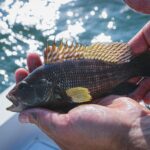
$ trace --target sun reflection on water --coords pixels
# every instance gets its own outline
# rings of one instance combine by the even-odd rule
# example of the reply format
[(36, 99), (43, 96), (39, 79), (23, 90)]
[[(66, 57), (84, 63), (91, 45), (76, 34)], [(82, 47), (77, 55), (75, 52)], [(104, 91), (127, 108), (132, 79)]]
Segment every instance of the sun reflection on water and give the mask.
[(103, 10), (102, 10), (101, 14), (100, 12), (99, 18), (106, 19), (108, 18), (108, 14), (106, 9), (105, 9)]

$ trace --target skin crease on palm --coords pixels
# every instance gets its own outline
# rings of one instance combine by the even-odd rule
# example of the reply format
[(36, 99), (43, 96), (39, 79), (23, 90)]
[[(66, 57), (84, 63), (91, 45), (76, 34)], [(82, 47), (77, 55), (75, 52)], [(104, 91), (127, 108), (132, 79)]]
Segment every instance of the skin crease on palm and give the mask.
[[(20, 114), (19, 119), (22, 123), (26, 123), (30, 122), (36, 125), (59, 145), (62, 149), (67, 150), (128, 150), (150, 150), (150, 111), (142, 106), (138, 102), (142, 99), (149, 104), (150, 100), (150, 79), (147, 78), (140, 82), (139, 86), (130, 96), (131, 98), (127, 97), (115, 96), (110, 96), (100, 100), (95, 100), (95, 104), (90, 104), (77, 107), (71, 110), (66, 114), (61, 114), (49, 110), (43, 109), (38, 108), (25, 111)], [(129, 45), (130, 45), (133, 51), (133, 55), (139, 55), (146, 51), (150, 48), (150, 22), (143, 27), (139, 33), (129, 41)], [(36, 68), (42, 64), (42, 63), (39, 57), (36, 53), (32, 53), (27, 56), (28, 71), (22, 68), (18, 69), (15, 74), (16, 78), (16, 83), (20, 81)], [(126, 3), (133, 8), (142, 11), (140, 12), (150, 13), (150, 0), (126, 0)], [(146, 10), (142, 10), (137, 3), (142, 1), (146, 3)], [(128, 81), (136, 84), (139, 78), (135, 78)]]

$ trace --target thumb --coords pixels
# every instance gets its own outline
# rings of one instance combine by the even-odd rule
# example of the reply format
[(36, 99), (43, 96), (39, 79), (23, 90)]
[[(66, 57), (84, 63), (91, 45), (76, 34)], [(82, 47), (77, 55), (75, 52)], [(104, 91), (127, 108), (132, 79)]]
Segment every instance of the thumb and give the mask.
[(124, 0), (129, 6), (135, 10), (146, 14), (150, 14), (150, 1), (148, 0)]
[(21, 112), (19, 116), (19, 121), (22, 123), (32, 123), (36, 125), (43, 130), (50, 133), (53, 132), (54, 132), (58, 129), (66, 127), (67, 123), (68, 125), (68, 121), (69, 119), (68, 114), (59, 114), (59, 113), (44, 109), (34, 108), (35, 109), (31, 109)]

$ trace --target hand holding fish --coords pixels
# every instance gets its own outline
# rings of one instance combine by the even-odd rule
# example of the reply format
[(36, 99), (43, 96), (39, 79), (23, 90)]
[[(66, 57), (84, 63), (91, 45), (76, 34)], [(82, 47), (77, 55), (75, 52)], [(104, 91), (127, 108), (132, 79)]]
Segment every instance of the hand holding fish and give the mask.
[[(150, 146), (149, 144), (150, 134), (149, 126), (150, 122), (149, 115), (150, 117), (150, 111), (138, 104), (138, 102), (126, 97), (111, 96), (101, 100), (96, 100), (94, 104), (90, 104), (77, 107), (71, 110), (65, 114), (61, 114), (45, 109), (32, 109), (25, 111), (20, 114), (20, 121), (25, 123), (29, 122), (35, 124), (40, 128), (50, 137), (54, 139), (59, 146), (63, 149), (70, 150), (79, 149), (83, 150), (100, 149), (106, 149), (119, 150), (124, 150), (128, 149), (137, 150), (148, 150)], [(148, 23), (133, 39), (129, 41), (129, 44), (132, 49), (135, 56), (139, 55), (146, 51), (150, 48), (150, 23)], [(146, 102), (150, 102), (150, 81), (148, 78), (140, 82), (139, 86), (134, 93), (130, 95), (138, 101), (142, 99)], [(40, 59), (38, 55), (34, 54), (30, 54), (27, 59), (28, 63), (29, 72), (32, 72), (36, 68), (42, 64)], [(22, 69), (16, 70), (16, 81), (18, 82), (25, 78), (28, 74), (27, 70)], [(145, 11), (141, 10), (141, 12), (145, 12), (149, 13), (149, 9), (147, 9), (150, 5), (146, 5)], [(140, 9), (138, 8), (135, 1), (134, 9)], [(134, 84), (139, 80), (134, 79)], [(132, 3), (128, 0), (129, 3), (132, 7)], [(146, 4), (150, 1), (145, 0)]]
[[(32, 109), (25, 111), (20, 114), (20, 121), (25, 123), (29, 122), (35, 124), (45, 132), (49, 137), (53, 138), (58, 145), (63, 149), (69, 150), (78, 149), (86, 150), (91, 149), (109, 149), (120, 150), (129, 149), (135, 150), (140, 149), (147, 150), (150, 146), (148, 140), (150, 136), (149, 126), (150, 122), (149, 115), (150, 117), (150, 112), (142, 106), (133, 100), (126, 97), (111, 96), (101, 100), (94, 101), (97, 104), (90, 104), (82, 106), (77, 107), (71, 110), (66, 114), (61, 114), (51, 111), (44, 109)], [(133, 50), (136, 55), (140, 54), (149, 49), (148, 45), (140, 31), (129, 43)], [(146, 100), (149, 89), (149, 79), (145, 79), (145, 81), (141, 82), (138, 89), (131, 95), (135, 97), (141, 95), (140, 99), (142, 98)], [(40, 59), (37, 54), (29, 54), (27, 58), (27, 62), (30, 73), (35, 69), (42, 64)], [(18, 82), (28, 75), (28, 72), (23, 69), (16, 70), (16, 81)], [(141, 31), (148, 33), (150, 29), (150, 25), (146, 25)], [(142, 41), (143, 47), (138, 50), (139, 45), (136, 48), (136, 42), (139, 43), (138, 40)], [(144, 136), (143, 133), (147, 133)], [(145, 132), (140, 132), (143, 130)], [(137, 82), (138, 80), (133, 81)]]
[[(146, 51), (150, 51), (150, 21), (134, 36), (136, 37), (134, 37), (128, 42), (133, 51), (134, 56), (135, 55), (139, 55), (145, 52)], [(140, 101), (142, 98), (145, 102), (146, 103), (150, 103), (150, 79), (148, 78), (143, 79), (141, 82), (140, 81), (138, 88), (130, 95), (133, 99), (137, 99), (135, 100)], [(138, 81), (138, 77), (137, 80), (133, 81), (133, 82), (137, 83)]]

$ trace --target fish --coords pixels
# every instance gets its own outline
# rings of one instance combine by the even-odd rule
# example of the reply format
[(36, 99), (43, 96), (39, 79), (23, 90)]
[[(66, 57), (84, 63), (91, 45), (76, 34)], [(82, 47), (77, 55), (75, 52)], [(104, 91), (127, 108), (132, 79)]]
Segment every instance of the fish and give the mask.
[(20, 112), (27, 109), (32, 108), (40, 107), (45, 108), (56, 111), (62, 112), (66, 112), (75, 107), (80, 105), (92, 103), (96, 99), (100, 98), (104, 95), (106, 95), (124, 83), (129, 79), (135, 76), (150, 76), (150, 62), (149, 64), (150, 57), (150, 53), (145, 53), (139, 56), (135, 57), (131, 48), (127, 43), (118, 42), (106, 43), (97, 43), (89, 45), (75, 44), (68, 45), (68, 42), (64, 43), (61, 41), (57, 47), (55, 42), (53, 42), (52, 46), (47, 46), (44, 52), (44, 64), (36, 69), (32, 72), (24, 79), (15, 85), (12, 90), (9, 91), (6, 97), (12, 102), (11, 106), (6, 109), (14, 112)]

